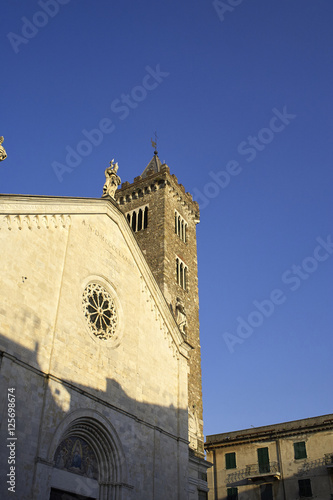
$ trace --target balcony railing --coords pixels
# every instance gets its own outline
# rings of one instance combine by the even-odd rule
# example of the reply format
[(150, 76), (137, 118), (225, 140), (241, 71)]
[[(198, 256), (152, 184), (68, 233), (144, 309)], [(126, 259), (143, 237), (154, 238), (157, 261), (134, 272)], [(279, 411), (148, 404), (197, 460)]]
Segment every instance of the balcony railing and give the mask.
[[(271, 462), (268, 464), (261, 465), (257, 464), (252, 464), (228, 474), (227, 479), (227, 483), (230, 484), (246, 480), (253, 482), (257, 480), (265, 480), (265, 478), (272, 479), (280, 479), (280, 468), (278, 462)], [(326, 468), (333, 471), (333, 453), (323, 455), (325, 456), (316, 460), (308, 461), (308, 460), (299, 467), (297, 474), (299, 476), (303, 476), (314, 472), (315, 469), (319, 469), (326, 466)]]
[(255, 464), (247, 465), (245, 468), (228, 474), (227, 479), (227, 483), (233, 483), (247, 479), (252, 482), (256, 480), (262, 480), (266, 478), (273, 479), (280, 479), (280, 468), (278, 462), (271, 462), (263, 465)]
[(331, 468), (332, 466), (333, 468), (333, 453), (329, 453), (324, 455), (325, 463), (326, 466)]
[(330, 454), (325, 454), (324, 457), (315, 460), (307, 461), (299, 467), (297, 475), (302, 476), (312, 474), (319, 473), (322, 468), (326, 466), (326, 468), (330, 470), (333, 469), (333, 453), (328, 453)]

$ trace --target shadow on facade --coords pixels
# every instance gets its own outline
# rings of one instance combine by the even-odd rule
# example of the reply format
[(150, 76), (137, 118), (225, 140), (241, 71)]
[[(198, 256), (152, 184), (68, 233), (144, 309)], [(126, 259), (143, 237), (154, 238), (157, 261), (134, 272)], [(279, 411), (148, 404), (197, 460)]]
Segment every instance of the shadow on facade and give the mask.
[[(64, 500), (93, 498), (118, 500), (117, 499), (137, 498), (138, 491), (142, 497), (147, 487), (147, 499), (152, 491), (164, 491), (162, 498), (175, 498), (175, 489), (179, 488), (179, 498), (183, 498), (184, 482), (180, 476), (187, 477), (188, 458), (187, 426), (188, 418), (187, 409), (150, 404), (128, 397), (116, 380), (107, 379), (105, 391), (100, 391), (88, 386), (68, 380), (63, 380), (42, 371), (38, 361), (38, 353), (44, 347), (36, 343), (34, 350), (24, 347), (0, 334), (1, 405), (2, 409), (1, 443), (14, 442), (15, 494), (21, 500)], [(7, 421), (8, 396), (11, 392), (15, 394), (15, 435), (10, 436)], [(10, 473), (9, 448), (2, 446), (0, 460), (1, 478)], [(8, 489), (11, 484), (2, 482), (0, 498), (13, 498), (13, 494)], [(64, 363), (72, 362), (64, 352)]]

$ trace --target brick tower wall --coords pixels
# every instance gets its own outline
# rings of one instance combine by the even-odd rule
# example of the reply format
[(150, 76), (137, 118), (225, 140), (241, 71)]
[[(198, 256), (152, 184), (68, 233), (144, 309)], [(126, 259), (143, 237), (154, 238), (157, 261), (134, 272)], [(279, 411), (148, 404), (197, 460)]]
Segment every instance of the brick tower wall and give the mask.
[[(199, 457), (204, 457), (203, 436), (200, 340), (199, 331), (199, 308), (196, 234), (196, 225), (199, 221), (199, 208), (174, 175), (170, 175), (168, 165), (162, 165), (161, 171), (150, 174), (143, 178), (137, 176), (132, 184), (124, 182), (116, 194), (116, 198), (121, 208), (126, 215), (134, 210), (138, 213), (139, 208), (148, 206), (148, 227), (135, 232), (136, 238), (145, 256), (154, 276), (173, 312), (176, 317), (176, 301), (178, 296), (184, 306), (187, 323), (186, 332), (187, 340), (193, 348), (189, 362), (189, 413), (191, 417), (190, 430), (196, 427), (196, 439), (190, 445)], [(177, 283), (176, 272), (176, 260), (177, 256), (188, 268), (186, 291)], [(186, 243), (175, 232), (175, 209), (187, 224)]]

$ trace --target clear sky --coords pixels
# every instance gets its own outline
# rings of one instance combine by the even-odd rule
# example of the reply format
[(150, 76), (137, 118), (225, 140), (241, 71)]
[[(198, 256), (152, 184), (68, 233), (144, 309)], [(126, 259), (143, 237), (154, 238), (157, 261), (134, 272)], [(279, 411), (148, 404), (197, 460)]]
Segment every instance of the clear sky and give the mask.
[(201, 205), (201, 222), (197, 228), (205, 435), (332, 413), (332, 276), (333, 272), (332, 175), (333, 4), (331, 0), (244, 0), (194, 1), (47, 0), (18, 2), (14, 0), (1, 5), (1, 128), (8, 157), (0, 166), (0, 192), (9, 193), (94, 197), (101, 197), (105, 168), (113, 157), (119, 164), (119, 175), (130, 182), (143, 171), (153, 154), (150, 140), (157, 131), (159, 156)]

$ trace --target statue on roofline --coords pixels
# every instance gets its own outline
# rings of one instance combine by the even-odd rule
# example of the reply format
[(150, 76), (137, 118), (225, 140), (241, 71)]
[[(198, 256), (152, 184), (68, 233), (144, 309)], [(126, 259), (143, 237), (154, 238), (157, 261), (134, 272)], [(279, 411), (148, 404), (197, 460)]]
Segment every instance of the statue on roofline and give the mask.
[(120, 178), (117, 174), (118, 168), (118, 162), (114, 163), (114, 159), (111, 160), (110, 165), (105, 171), (105, 175), (106, 179), (105, 183), (103, 187), (103, 193), (102, 197), (106, 197), (108, 196), (114, 199), (115, 193), (118, 187), (121, 183), (121, 179)]
[(2, 147), (3, 140), (4, 142), (4, 138), (2, 135), (0, 138), (0, 161), (2, 161), (6, 159), (7, 158), (7, 154), (3, 146)]

